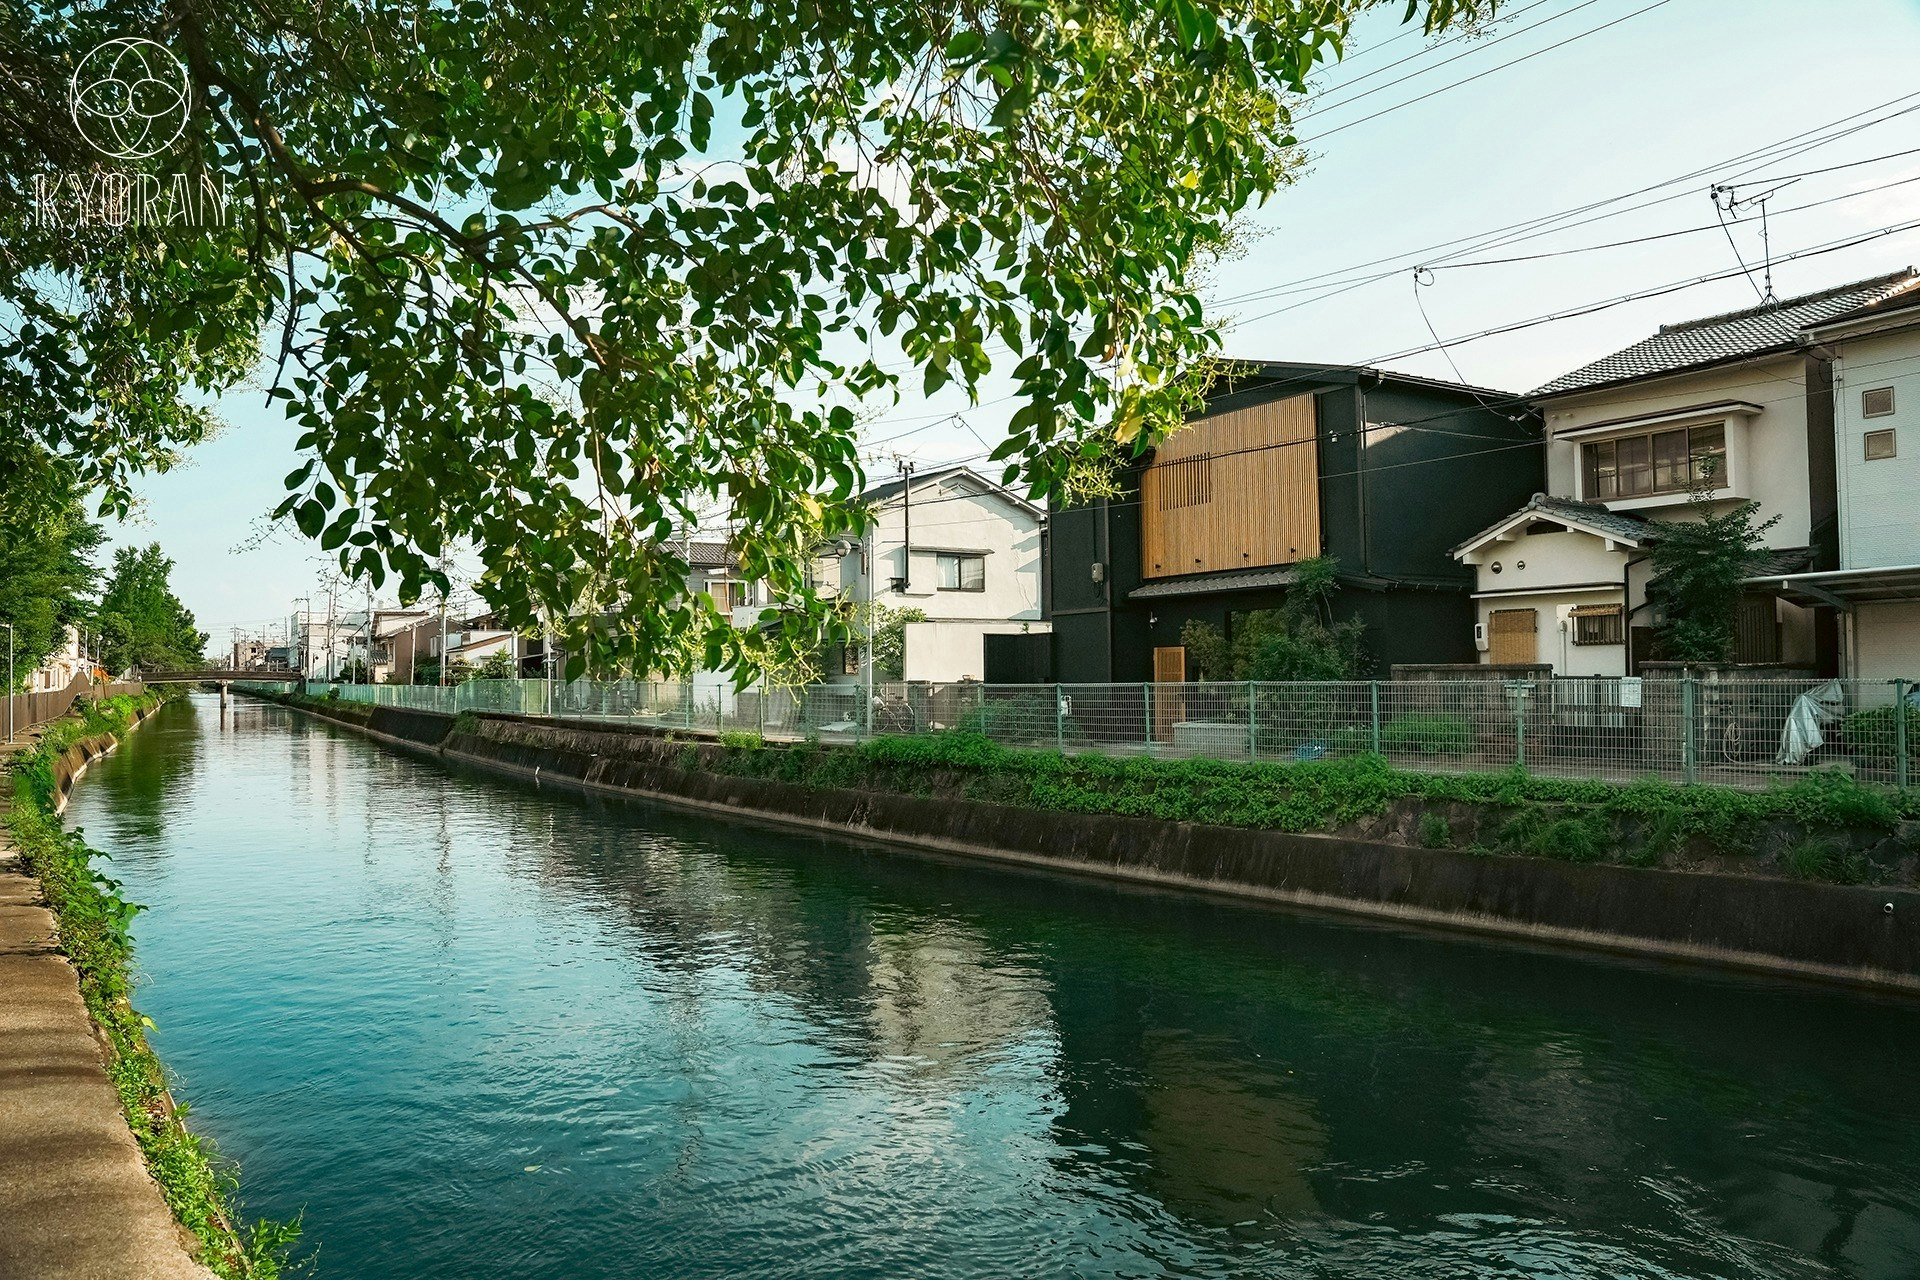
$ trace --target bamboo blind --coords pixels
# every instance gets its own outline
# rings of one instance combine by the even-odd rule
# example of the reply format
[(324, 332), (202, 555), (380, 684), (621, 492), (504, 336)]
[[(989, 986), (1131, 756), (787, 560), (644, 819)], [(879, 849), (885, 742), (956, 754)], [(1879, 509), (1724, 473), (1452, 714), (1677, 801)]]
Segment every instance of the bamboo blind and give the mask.
[(1142, 479), (1143, 576), (1150, 578), (1293, 563), (1319, 554), (1321, 544), (1315, 398), (1303, 395), (1203, 418), (1165, 440)]

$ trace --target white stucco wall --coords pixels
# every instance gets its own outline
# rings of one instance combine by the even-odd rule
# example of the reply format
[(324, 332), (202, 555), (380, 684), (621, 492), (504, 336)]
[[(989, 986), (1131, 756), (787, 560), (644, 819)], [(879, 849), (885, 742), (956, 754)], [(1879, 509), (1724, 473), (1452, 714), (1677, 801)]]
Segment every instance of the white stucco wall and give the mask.
[(1920, 601), (1859, 605), (1851, 620), (1851, 666), (1848, 674), (1862, 680), (1920, 679)]
[[(1761, 518), (1782, 517), (1765, 535), (1770, 547), (1799, 547), (1809, 543), (1810, 529), (1804, 357), (1792, 353), (1744, 364), (1676, 376), (1546, 402), (1548, 492), (1558, 496), (1582, 497), (1577, 442), (1563, 438), (1566, 433), (1614, 419), (1662, 414), (1690, 406), (1721, 401), (1743, 401), (1761, 406), (1761, 412), (1748, 418), (1726, 418), (1730, 497), (1753, 499), (1761, 505)], [(1657, 519), (1685, 514), (1686, 494), (1658, 498), (1608, 502), (1608, 507)]]
[(1051, 629), (1047, 622), (991, 622), (930, 621), (907, 624), (904, 629), (904, 680), (912, 681), (949, 682), (984, 679), (984, 636), (991, 634), (1045, 633)]
[[(1564, 611), (1576, 605), (1620, 604), (1624, 597), (1623, 576), (1630, 558), (1639, 553), (1615, 543), (1611, 551), (1605, 539), (1574, 531), (1528, 534), (1517, 532), (1510, 542), (1493, 541), (1466, 557), (1476, 568), (1476, 621), (1485, 626), (1494, 610), (1533, 608), (1536, 612), (1537, 661), (1553, 665), (1556, 674), (1570, 676), (1617, 676), (1626, 674), (1625, 645), (1575, 645), (1561, 622)], [(1489, 649), (1478, 653), (1481, 664), (1493, 660)]]
[[(936, 478), (913, 486), (910, 520), (911, 565), (907, 564), (910, 515), (898, 497), (888, 500), (880, 512), (873, 538), (876, 563), (874, 601), (891, 609), (918, 608), (931, 620), (990, 622), (1037, 621), (1042, 615), (1040, 515), (994, 494), (977, 491), (966, 479)], [(984, 591), (938, 590), (938, 554), (942, 551), (984, 551)], [(855, 598), (865, 598), (858, 554), (845, 558), (827, 578)], [(908, 578), (904, 592), (893, 589), (892, 578)]]
[[(1840, 514), (1840, 562), (1845, 569), (1920, 565), (1920, 329), (1835, 343), (1835, 426)], [(1864, 452), (1865, 433), (1892, 428), (1896, 433), (1896, 457), (1867, 461)], [(1884, 387), (1894, 389), (1895, 412), (1891, 415), (1867, 418), (1862, 415), (1862, 393)]]

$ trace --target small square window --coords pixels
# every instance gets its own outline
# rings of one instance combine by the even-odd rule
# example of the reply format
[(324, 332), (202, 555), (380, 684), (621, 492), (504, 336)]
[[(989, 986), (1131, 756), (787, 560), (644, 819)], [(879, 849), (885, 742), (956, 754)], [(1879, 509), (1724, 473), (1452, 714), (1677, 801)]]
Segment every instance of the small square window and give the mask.
[(1862, 417), (1890, 416), (1895, 410), (1894, 389), (1890, 386), (1862, 391)]
[(1897, 453), (1896, 433), (1894, 429), (1885, 429), (1864, 433), (1864, 460), (1878, 460), (1894, 458)]

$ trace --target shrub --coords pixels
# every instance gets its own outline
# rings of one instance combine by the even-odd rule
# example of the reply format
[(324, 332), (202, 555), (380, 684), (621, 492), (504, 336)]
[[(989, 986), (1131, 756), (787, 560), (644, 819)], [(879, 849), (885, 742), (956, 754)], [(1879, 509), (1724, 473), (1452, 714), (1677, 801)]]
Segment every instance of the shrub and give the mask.
[[(1847, 716), (1842, 726), (1841, 737), (1848, 748), (1857, 755), (1891, 759), (1897, 752), (1899, 732), (1897, 706), (1890, 705), (1855, 711)], [(1917, 745), (1913, 739), (1920, 730), (1920, 710), (1909, 706), (1907, 716), (1907, 732), (1910, 750)]]
[(727, 730), (720, 733), (719, 740), (722, 746), (735, 751), (756, 750), (764, 745), (764, 740), (758, 732), (749, 730)]
[(1452, 833), (1451, 826), (1444, 817), (1433, 813), (1425, 813), (1420, 819), (1418, 835), (1420, 845), (1429, 848), (1446, 848), (1452, 841)]
[(1462, 755), (1471, 748), (1474, 738), (1473, 724), (1464, 717), (1441, 714), (1397, 716), (1382, 726), (1381, 741), (1383, 749), (1431, 755)]

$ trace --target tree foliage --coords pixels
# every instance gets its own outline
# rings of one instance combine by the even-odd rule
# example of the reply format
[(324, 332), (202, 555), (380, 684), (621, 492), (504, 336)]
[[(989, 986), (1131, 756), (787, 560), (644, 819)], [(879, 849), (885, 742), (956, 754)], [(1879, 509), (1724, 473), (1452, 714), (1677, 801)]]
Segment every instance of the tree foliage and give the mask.
[[(272, 393), (302, 430), (283, 514), (359, 576), (417, 598), (455, 543), (477, 546), (487, 568), (481, 591), (510, 627), (560, 626), (569, 653), (628, 669), (774, 662), (816, 642), (824, 609), (804, 572), (812, 546), (864, 524), (855, 408), (899, 387), (974, 389), (994, 364), (1011, 370), (1020, 403), (994, 459), (1029, 493), (1057, 492), (1096, 459), (1143, 446), (1179, 422), (1187, 373), (1218, 347), (1189, 278), (1239, 212), (1285, 183), (1297, 159), (1289, 106), (1371, 0), (1023, 0), (941, 7), (882, 0), (666, 0), (527, 5), (407, 0), (267, 0), (238, 6), (123, 0), (88, 6), (29, 0), (0, 15), (0, 55), (15, 87), (0, 195), (6, 270), (0, 270), (0, 440), (36, 465), (66, 467), (123, 509), (130, 479), (206, 433), (200, 390), (230, 386), (264, 356)], [(188, 67), (196, 107), (183, 142), (151, 161), (152, 173), (225, 179), (236, 198), (229, 226), (164, 230), (36, 225), (27, 215), (30, 174), (101, 168), (66, 121), (66, 75), (97, 39), (123, 34), (163, 41)], [(671, 535), (721, 501), (731, 506), (739, 568), (786, 605), (778, 628), (734, 630), (709, 601), (683, 591), (688, 568)], [(1493, 0), (1406, 0), (1429, 30), (1491, 11)], [(889, 343), (905, 353), (910, 375), (888, 365)]]
[(905, 647), (905, 629), (908, 623), (927, 621), (925, 611), (915, 607), (894, 608), (879, 604), (874, 610), (873, 639), (873, 658), (876, 678), (885, 681), (897, 681), (904, 678)]
[(1781, 517), (1758, 521), (1759, 504), (1745, 500), (1716, 513), (1714, 494), (1703, 490), (1690, 496), (1688, 518), (1662, 522), (1650, 550), (1651, 577), (1646, 599), (1655, 610), (1654, 636), (1658, 653), (1664, 660), (1715, 664), (1731, 662), (1735, 655), (1737, 615), (1746, 580), (1764, 550), (1764, 535)]
[(173, 564), (155, 543), (142, 548), (124, 547), (116, 551), (113, 566), (100, 597), (94, 621), (102, 639), (103, 664), (115, 674), (134, 666), (150, 671), (202, 666), (207, 634), (198, 630), (193, 615), (175, 595), (169, 582)]
[(1365, 675), (1372, 661), (1365, 645), (1365, 623), (1357, 617), (1335, 623), (1332, 617), (1332, 599), (1338, 587), (1337, 561), (1330, 557), (1316, 557), (1293, 565), (1294, 578), (1281, 608), (1249, 611), (1237, 617), (1230, 636), (1213, 624), (1193, 619), (1182, 628), (1181, 640), (1202, 680), (1318, 681), (1355, 679)]
[(98, 574), (91, 557), (103, 539), (100, 528), (89, 521), (80, 499), (67, 485), (60, 491), (46, 495), (47, 500), (24, 504), (0, 504), (0, 622), (13, 623), (13, 652), (16, 680), (24, 682), (28, 674), (62, 645), (67, 627), (85, 619)]

